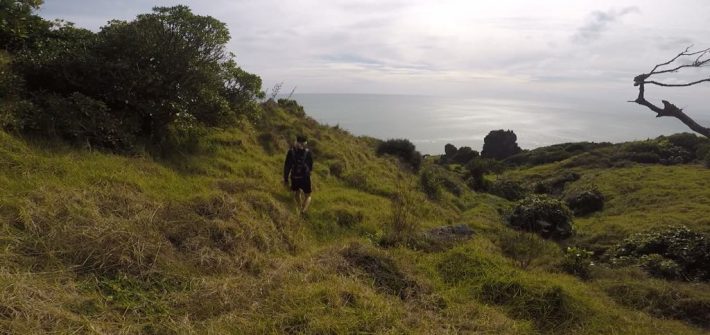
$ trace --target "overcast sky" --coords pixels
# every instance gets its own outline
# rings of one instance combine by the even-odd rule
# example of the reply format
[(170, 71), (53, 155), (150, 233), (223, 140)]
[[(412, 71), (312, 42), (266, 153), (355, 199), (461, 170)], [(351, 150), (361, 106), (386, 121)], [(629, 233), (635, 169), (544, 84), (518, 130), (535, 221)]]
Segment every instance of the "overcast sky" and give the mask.
[[(635, 88), (630, 84), (633, 77), (670, 58), (687, 46), (710, 47), (710, 0), (600, 0), (590, 1), (544, 0), (531, 1), (523, 0), (447, 0), (435, 1), (413, 0), (334, 0), (330, 1), (222, 0), (203, 1), (131, 0), (46, 0), (40, 14), (47, 18), (63, 18), (95, 31), (111, 18), (130, 19), (154, 6), (186, 4), (199, 14), (210, 15), (228, 24), (232, 37), (230, 47), (242, 67), (261, 76), (265, 87), (284, 81), (284, 92), (297, 86), (297, 93), (372, 93), (450, 95), (471, 97), (599, 102), (601, 109), (635, 98)], [(698, 96), (706, 96), (709, 86), (693, 90), (662, 91), (659, 95), (675, 97), (679, 106), (706, 106)]]

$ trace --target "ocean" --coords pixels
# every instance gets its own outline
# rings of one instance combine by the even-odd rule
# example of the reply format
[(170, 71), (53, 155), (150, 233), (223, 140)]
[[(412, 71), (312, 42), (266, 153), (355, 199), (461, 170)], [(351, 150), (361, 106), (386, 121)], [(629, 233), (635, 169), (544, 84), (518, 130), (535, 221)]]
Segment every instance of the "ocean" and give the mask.
[[(655, 114), (636, 105), (624, 101), (601, 108), (597, 103), (586, 101), (575, 101), (556, 103), (533, 101), (398, 95), (357, 94), (295, 94), (292, 98), (303, 105), (307, 114), (322, 123), (333, 126), (338, 125), (355, 135), (365, 135), (381, 139), (406, 138), (413, 142), (419, 151), (426, 154), (443, 154), (445, 144), (450, 143), (458, 146), (468, 146), (480, 151), (486, 134), (491, 130), (510, 129), (516, 133), (519, 145), (525, 149), (560, 143), (582, 141), (605, 142), (619, 142), (651, 138), (690, 130), (674, 118), (654, 118)], [(707, 120), (697, 120), (707, 125)]]

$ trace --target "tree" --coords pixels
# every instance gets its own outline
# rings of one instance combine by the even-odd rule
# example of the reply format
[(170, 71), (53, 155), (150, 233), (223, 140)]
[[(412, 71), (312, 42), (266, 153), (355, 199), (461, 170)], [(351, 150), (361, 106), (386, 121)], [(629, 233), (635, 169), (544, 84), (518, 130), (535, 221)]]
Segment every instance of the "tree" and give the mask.
[(489, 158), (501, 160), (521, 152), (521, 148), (517, 145), (517, 135), (511, 130), (504, 131), (503, 129), (499, 130), (490, 131), (488, 135), (484, 139), (484, 143), (481, 156), (485, 158)]
[(225, 49), (230, 37), (225, 24), (211, 17), (195, 15), (185, 6), (155, 7), (152, 13), (139, 15), (134, 21), (112, 21), (96, 33), (60, 21), (52, 23), (38, 40), (18, 53), (13, 65), (22, 80), (25, 98), (33, 106), (23, 109), (14, 119), (20, 121), (13, 127), (21, 131), (61, 137), (73, 141), (88, 142), (113, 149), (130, 150), (133, 143), (161, 144), (177, 129), (190, 129), (196, 126), (219, 126), (232, 123), (241, 115), (254, 116), (258, 109), (256, 98), (261, 96), (261, 78), (241, 69), (234, 60), (234, 56)]
[(42, 0), (0, 0), (0, 49), (12, 52), (16, 51), (24, 47), (34, 36), (36, 32), (46, 30), (50, 24), (32, 13), (39, 8), (43, 2)]
[(710, 128), (702, 126), (695, 121), (680, 108), (666, 100), (662, 100), (663, 108), (659, 107), (645, 99), (645, 85), (654, 85), (664, 87), (687, 87), (696, 85), (710, 81), (710, 77), (703, 78), (677, 83), (671, 83), (655, 80), (655, 76), (672, 73), (677, 73), (683, 70), (706, 67), (710, 64), (710, 48), (694, 52), (690, 51), (691, 47), (685, 48), (685, 50), (666, 62), (655, 65), (649, 73), (640, 74), (634, 78), (634, 86), (640, 87), (638, 96), (635, 100), (631, 101), (646, 107), (657, 114), (656, 117), (674, 117), (678, 119), (692, 130), (707, 137), (710, 137)]

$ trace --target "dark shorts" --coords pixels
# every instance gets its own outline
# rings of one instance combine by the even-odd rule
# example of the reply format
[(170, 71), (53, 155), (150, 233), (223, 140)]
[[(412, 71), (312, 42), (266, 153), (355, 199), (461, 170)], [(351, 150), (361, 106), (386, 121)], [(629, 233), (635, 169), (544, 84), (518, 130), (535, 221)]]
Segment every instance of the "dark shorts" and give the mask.
[(291, 190), (294, 191), (302, 190), (304, 193), (309, 194), (312, 192), (311, 183), (310, 177), (306, 177), (302, 178), (291, 178)]

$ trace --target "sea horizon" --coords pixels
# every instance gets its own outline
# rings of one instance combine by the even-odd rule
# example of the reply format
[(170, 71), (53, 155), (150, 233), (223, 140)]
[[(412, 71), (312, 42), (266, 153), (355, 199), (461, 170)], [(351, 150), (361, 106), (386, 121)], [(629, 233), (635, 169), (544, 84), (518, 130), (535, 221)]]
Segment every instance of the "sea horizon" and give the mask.
[[(424, 154), (442, 154), (448, 142), (458, 147), (467, 146), (480, 151), (485, 137), (489, 131), (498, 129), (513, 130), (518, 138), (518, 143), (524, 150), (567, 142), (622, 142), (647, 139), (682, 132), (692, 132), (674, 118), (656, 118), (653, 113), (622, 100), (603, 108), (584, 100), (575, 101), (551, 102), (529, 99), (466, 97), (408, 94), (340, 93), (296, 93), (291, 97), (304, 107), (306, 114), (323, 124), (340, 127), (358, 136), (368, 136), (384, 140), (396, 138), (406, 138), (416, 145), (417, 149)], [(705, 118), (697, 119), (707, 124)]]

